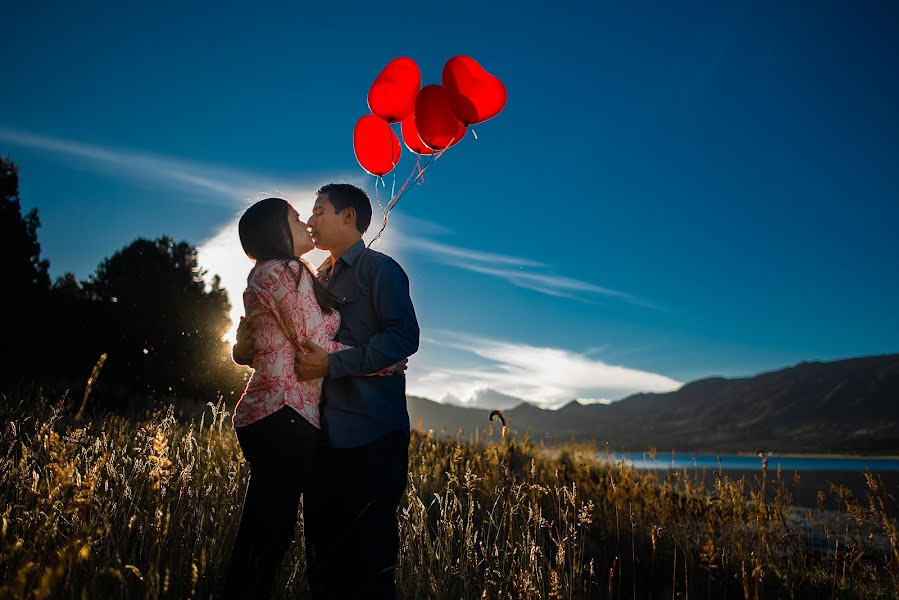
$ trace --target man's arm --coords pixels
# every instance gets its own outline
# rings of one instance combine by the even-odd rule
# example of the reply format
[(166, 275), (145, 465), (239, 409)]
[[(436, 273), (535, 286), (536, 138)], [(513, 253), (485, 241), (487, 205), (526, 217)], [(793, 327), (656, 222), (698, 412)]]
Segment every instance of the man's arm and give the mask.
[(329, 354), (328, 375), (332, 378), (376, 373), (399, 362), (418, 351), (420, 331), (409, 291), (409, 280), (402, 268), (392, 258), (380, 261), (373, 277), (372, 292), (375, 310), (381, 321), (383, 329), (376, 334), (365, 344)]
[[(298, 379), (302, 381), (329, 376), (329, 354), (352, 348), (337, 342), (330, 342), (327, 348), (322, 347), (309, 340), (305, 340), (301, 345), (302, 351), (296, 354), (294, 366)], [(386, 376), (398, 374), (404, 374), (408, 367), (408, 358), (404, 358), (397, 363), (376, 373), (366, 373), (367, 376)]]
[(251, 366), (255, 356), (253, 329), (251, 322), (243, 317), (241, 317), (236, 334), (236, 342), (232, 349), (232, 359), (237, 365), (244, 366)]

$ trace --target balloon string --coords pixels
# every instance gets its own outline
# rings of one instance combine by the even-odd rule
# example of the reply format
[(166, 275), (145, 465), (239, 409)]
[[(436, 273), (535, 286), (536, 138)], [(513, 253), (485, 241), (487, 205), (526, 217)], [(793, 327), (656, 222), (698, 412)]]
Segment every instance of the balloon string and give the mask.
[(416, 178), (416, 185), (417, 185), (421, 186), (424, 182), (424, 181), (423, 177), (420, 181), (417, 181), (418, 176), (420, 176), (422, 171), (421, 166), (421, 157), (419, 157), (419, 159), (416, 164), (416, 166), (418, 170), (418, 174)]
[(425, 165), (421, 168), (416, 176), (416, 180), (423, 179), (424, 173), (433, 165), (437, 158), (437, 153), (428, 157), (429, 159)]
[[(400, 158), (402, 150), (400, 146), (394, 146), (393, 139), (395, 139), (395, 135), (391, 135), (388, 143), (390, 143), (390, 151), (392, 166), (393, 169), (398, 165)], [(388, 121), (388, 125), (393, 122)], [(394, 150), (398, 150), (395, 155)], [(395, 173), (394, 176), (395, 179)]]
[(378, 232), (374, 237), (369, 243), (367, 247), (370, 248), (378, 240), (385, 229), (387, 225), (388, 219), (388, 214), (389, 213), (385, 212), (383, 218), (382, 225)]
[[(415, 166), (412, 169), (401, 187), (396, 199), (397, 199), (405, 193), (409, 185), (414, 182), (414, 177), (416, 173), (421, 171), (421, 158), (420, 154), (417, 158)], [(395, 205), (396, 202), (392, 203)]]
[[(412, 182), (413, 183), (421, 179), (423, 182), (423, 176), (427, 169), (437, 160), (430, 157), (428, 161), (424, 168), (420, 168), (420, 163), (417, 162), (416, 167), (418, 167), (418, 172)], [(408, 187), (409, 181), (407, 182), (396, 196), (392, 199), (388, 209), (388, 213), (392, 210), (409, 189)], [(415, 168), (413, 168), (413, 173), (415, 172)]]
[(449, 142), (446, 147), (442, 149), (437, 152), (435, 157), (434, 159), (435, 163), (451, 145), (456, 141), (456, 137), (453, 137)]
[(403, 192), (409, 184), (411, 179), (415, 173), (416, 169), (420, 169), (421, 155), (417, 155), (416, 163), (403, 183), (400, 189), (400, 194), (404, 193)]
[(471, 128), (472, 133), (476, 141), (477, 140), (479, 139), (477, 134), (474, 128)]
[(378, 183), (379, 176), (375, 175), (375, 180), (374, 189), (377, 203), (382, 212), (384, 211), (384, 207), (380, 200), (380, 197)]
[(427, 164), (423, 169), (421, 166), (421, 156), (417, 159), (416, 164), (410, 172), (410, 173), (400, 190), (392, 200), (390, 208), (392, 209), (398, 201), (408, 190), (409, 185), (416, 182), (423, 174), (433, 160), (433, 155), (429, 155)]
[(420, 169), (421, 156), (419, 155), (417, 159), (416, 164), (412, 169), (400, 188), (399, 192), (392, 194), (391, 200), (388, 204), (388, 212), (392, 209), (399, 197), (403, 195), (409, 186), (410, 182), (416, 171), (416, 169)]
[[(443, 152), (442, 150), (434, 154), (428, 156), (426, 164), (422, 166), (422, 159), (420, 155), (399, 190), (395, 192), (385, 206), (382, 206), (383, 219), (381, 227), (377, 233), (368, 245), (369, 248), (379, 239), (385, 230), (388, 223), (390, 213), (399, 201), (410, 188), (410, 184), (417, 182), (420, 178), (423, 182), (423, 175)], [(379, 206), (381, 205), (379, 200)]]

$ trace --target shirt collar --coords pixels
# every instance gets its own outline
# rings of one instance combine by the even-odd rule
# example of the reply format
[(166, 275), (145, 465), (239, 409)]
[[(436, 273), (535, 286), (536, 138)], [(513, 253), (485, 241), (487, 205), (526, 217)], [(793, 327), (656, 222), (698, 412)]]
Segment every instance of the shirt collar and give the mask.
[(342, 260), (349, 265), (352, 266), (354, 262), (361, 254), (364, 251), (365, 247), (363, 240), (358, 240), (353, 246), (346, 250), (340, 258)]
[[(351, 247), (343, 254), (339, 260), (343, 260), (347, 265), (351, 266), (359, 256), (363, 252), (365, 248), (363, 240), (360, 240)], [(323, 276), (327, 279), (330, 278), (330, 272), (332, 265), (331, 258), (329, 257), (318, 267), (317, 272), (320, 277)]]

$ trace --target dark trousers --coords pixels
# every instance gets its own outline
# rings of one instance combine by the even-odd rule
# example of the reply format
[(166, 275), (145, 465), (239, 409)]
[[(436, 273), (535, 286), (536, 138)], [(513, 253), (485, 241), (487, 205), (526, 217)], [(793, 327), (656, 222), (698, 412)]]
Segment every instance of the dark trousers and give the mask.
[(312, 596), (316, 599), (394, 599), (396, 595), (395, 574), (399, 545), (397, 510), (403, 500), (408, 476), (409, 435), (403, 432), (392, 432), (363, 447), (344, 449), (322, 448), (320, 478), (304, 499), (307, 562)]
[(278, 568), (294, 536), (300, 498), (310, 487), (317, 467), (320, 432), (288, 405), (277, 412), (249, 425), (236, 428), (237, 437), (244, 455), (250, 466), (250, 477), (240, 523), (226, 580), (225, 598), (269, 598)]

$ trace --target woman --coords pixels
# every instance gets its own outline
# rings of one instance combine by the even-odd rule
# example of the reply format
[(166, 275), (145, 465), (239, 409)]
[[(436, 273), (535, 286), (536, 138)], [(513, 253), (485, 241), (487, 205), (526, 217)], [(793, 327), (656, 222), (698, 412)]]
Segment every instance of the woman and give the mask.
[[(293, 207), (281, 198), (268, 198), (251, 206), (239, 220), (239, 236), (244, 251), (254, 262), (243, 297), (246, 317), (252, 320), (255, 356), (253, 363), (254, 372), (235, 408), (233, 422), (244, 457), (249, 462), (251, 476), (226, 584), (226, 595), (237, 598), (269, 598), (277, 569), (293, 537), (300, 497), (313, 479), (320, 427), (319, 408), (322, 380), (298, 381), (294, 369), (294, 358), (304, 340), (310, 340), (332, 352), (348, 347), (333, 341), (340, 323), (336, 300), (313, 275), (308, 265), (298, 257), (315, 248), (307, 227)], [(393, 374), (392, 368), (382, 374)]]

